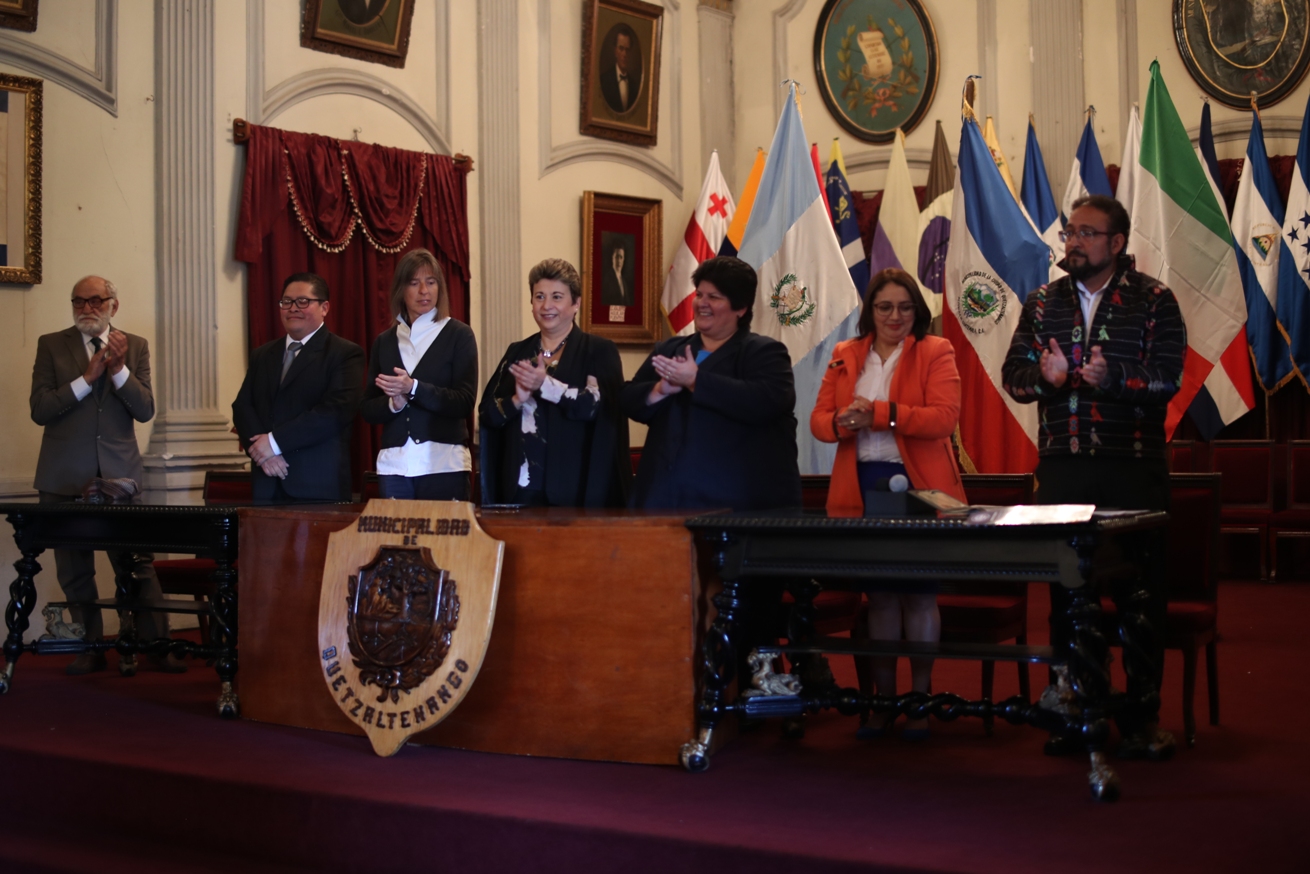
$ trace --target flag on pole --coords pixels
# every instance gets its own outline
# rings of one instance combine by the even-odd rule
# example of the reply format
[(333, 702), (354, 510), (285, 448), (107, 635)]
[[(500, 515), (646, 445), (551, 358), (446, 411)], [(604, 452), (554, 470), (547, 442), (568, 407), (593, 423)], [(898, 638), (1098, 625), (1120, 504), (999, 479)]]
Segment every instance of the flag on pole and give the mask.
[(945, 264), (951, 233), (951, 214), (955, 174), (954, 162), (950, 155), (941, 121), (938, 119), (925, 194), (925, 207), (919, 215), (917, 274), (924, 287), (926, 300), (934, 317), (941, 315)]
[(831, 220), (841, 245), (844, 258), (857, 292), (862, 294), (867, 287), (870, 276), (870, 267), (864, 248), (859, 226), (853, 211), (852, 196), (846, 177), (838, 139), (834, 137), (829, 167), (825, 179), (825, 185)]
[(716, 254), (736, 257), (748, 221), (765, 163), (766, 154), (763, 149), (757, 148), (754, 162), (726, 235)]
[[(829, 215), (825, 210), (796, 103), (796, 87), (793, 82), (789, 99), (785, 102), (738, 255), (757, 270), (759, 282), (752, 329), (787, 345), (795, 374), (798, 420), (807, 421), (840, 327), (860, 303)], [(812, 440), (807, 428), (801, 428), (798, 437), (801, 473), (830, 473), (835, 447)]]
[(1131, 219), (1133, 201), (1139, 167), (1138, 158), (1141, 140), (1141, 122), (1138, 107), (1134, 102), (1130, 112), (1124, 146), (1121, 158), (1121, 166), (1115, 194), (1116, 199), (1124, 206)]
[(1015, 184), (1006, 159), (1000, 145), (994, 122), (992, 116), (987, 115), (983, 129), (983, 138), (993, 159), (996, 164), (1007, 187), (1016, 201), (1020, 201), (1020, 193), (1018, 188)]
[(880, 206), (870, 249), (870, 274), (889, 267), (903, 268), (916, 266), (919, 237), (919, 210), (906, 155), (904, 134), (898, 129), (895, 133)]
[(1049, 250), (1008, 191), (986, 145), (970, 108), (966, 102), (952, 215), (953, 240), (946, 258), (943, 333), (954, 345), (961, 380), (962, 400), (959, 430), (961, 449), (975, 470), (982, 473), (1031, 472), (1037, 463), (1037, 412), (1034, 405), (1017, 403), (1003, 390), (1001, 370), (1027, 294), (1048, 281)]
[(1094, 133), (1095, 108), (1088, 106), (1088, 116), (1071, 171), (1061, 207), (1063, 216), (1067, 218), (1072, 211), (1072, 204), (1081, 197), (1093, 194), (1113, 196), (1108, 177)]
[(1310, 100), (1308, 100), (1292, 175), (1282, 236), (1277, 307), (1278, 318), (1287, 331), (1291, 355), (1303, 384), (1310, 376), (1310, 183)]
[(1192, 416), (1204, 431), (1230, 423), (1255, 406), (1245, 331), (1246, 307), (1230, 231), (1222, 203), (1216, 199), (1167, 90), (1157, 62), (1152, 62), (1150, 83), (1142, 120), (1142, 139), (1128, 252), (1136, 257), (1137, 269), (1160, 280), (1174, 292), (1186, 323), (1188, 343), (1181, 388), (1170, 402), (1165, 424), (1165, 437), (1170, 440), (1184, 412), (1196, 401)]
[(1267, 393), (1276, 390), (1294, 377), (1287, 339), (1276, 315), (1282, 228), (1284, 223), (1284, 209), (1268, 160), (1259, 113), (1252, 111), (1252, 125), (1231, 222), (1239, 273), (1244, 291), (1247, 310), (1246, 332), (1256, 373), (1262, 387)]
[[(1200, 161), (1202, 169), (1216, 201), (1227, 215), (1225, 197), (1219, 185), (1220, 173), (1212, 131), (1210, 105), (1207, 100), (1203, 106), (1198, 141), (1194, 149)], [(1140, 135), (1139, 137), (1139, 153), (1140, 151)]]
[(694, 332), (693, 291), (692, 275), (700, 263), (714, 256), (726, 237), (735, 209), (730, 191), (721, 173), (718, 155), (716, 149), (711, 156), (696, 207), (685, 231), (683, 240), (676, 252), (666, 280), (662, 296), (662, 304), (674, 335), (688, 335)]
[(1021, 201), (1043, 240), (1053, 253), (1053, 262), (1060, 262), (1064, 256), (1064, 246), (1059, 236), (1063, 226), (1051, 191), (1043, 157), (1039, 145), (1032, 117), (1030, 115), (1027, 137), (1021, 189)]

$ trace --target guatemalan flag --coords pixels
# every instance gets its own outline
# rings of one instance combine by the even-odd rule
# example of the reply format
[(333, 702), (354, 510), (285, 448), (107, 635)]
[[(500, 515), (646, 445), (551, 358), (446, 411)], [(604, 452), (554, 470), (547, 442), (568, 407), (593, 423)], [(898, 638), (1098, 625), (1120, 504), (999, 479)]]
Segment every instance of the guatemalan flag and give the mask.
[(732, 195), (721, 173), (717, 150), (712, 153), (697, 205), (685, 231), (683, 241), (675, 254), (662, 295), (662, 303), (674, 335), (688, 335), (694, 332), (694, 288), (691, 277), (701, 262), (715, 256), (724, 241), (735, 210)]
[(1034, 470), (1037, 460), (1037, 405), (1016, 403), (1002, 388), (1001, 370), (1027, 294), (1047, 282), (1050, 252), (1006, 186), (969, 108), (965, 109), (952, 213), (952, 239), (946, 261), (943, 333), (954, 345), (961, 380), (962, 396), (959, 432), (965, 464), (980, 473), (1025, 473)]
[(1032, 118), (1029, 122), (1021, 188), (1021, 201), (1044, 241), (1053, 253), (1053, 262), (1060, 262), (1064, 256), (1064, 247), (1059, 235), (1062, 229), (1060, 214), (1055, 205)]
[(1277, 306), (1278, 319), (1287, 332), (1292, 359), (1303, 382), (1310, 378), (1310, 184), (1310, 101), (1308, 101), (1291, 181), (1282, 235)]
[(1081, 197), (1091, 194), (1114, 196), (1094, 133), (1094, 107), (1089, 107), (1088, 116), (1071, 171), (1061, 207), (1063, 215), (1067, 218), (1072, 213), (1072, 204)]
[(1252, 125), (1231, 222), (1238, 267), (1242, 282), (1247, 308), (1246, 332), (1257, 376), (1266, 392), (1271, 392), (1294, 377), (1288, 345), (1276, 315), (1282, 228), (1284, 223), (1284, 208), (1268, 161), (1259, 114), (1252, 112)]
[[(796, 103), (796, 87), (794, 83), (777, 127), (738, 255), (757, 270), (759, 283), (751, 329), (779, 340), (789, 348), (795, 375), (798, 421), (807, 422), (841, 325), (861, 303), (822, 198)], [(817, 474), (830, 472), (836, 447), (813, 440), (805, 426), (798, 433), (800, 472)]]

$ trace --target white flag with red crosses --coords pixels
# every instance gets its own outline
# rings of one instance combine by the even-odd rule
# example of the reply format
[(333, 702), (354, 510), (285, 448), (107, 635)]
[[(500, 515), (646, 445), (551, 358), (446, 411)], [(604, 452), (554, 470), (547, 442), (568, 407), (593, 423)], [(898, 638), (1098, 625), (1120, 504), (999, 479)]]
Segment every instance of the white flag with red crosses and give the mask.
[(711, 157), (695, 211), (688, 224), (683, 240), (674, 257), (662, 295), (662, 305), (675, 335), (689, 335), (694, 332), (692, 275), (701, 262), (717, 255), (735, 212), (735, 203), (721, 172), (718, 155), (716, 150)]

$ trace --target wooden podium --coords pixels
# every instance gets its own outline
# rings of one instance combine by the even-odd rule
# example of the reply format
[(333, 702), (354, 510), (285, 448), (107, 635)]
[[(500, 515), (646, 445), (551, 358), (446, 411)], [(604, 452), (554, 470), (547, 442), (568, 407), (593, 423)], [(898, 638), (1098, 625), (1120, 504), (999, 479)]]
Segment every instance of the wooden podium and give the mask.
[[(684, 526), (687, 513), (539, 509), (480, 513), (479, 523), (489, 535), (507, 544), (490, 647), (474, 687), (452, 715), (436, 728), (413, 737), (412, 742), (491, 752), (638, 763), (677, 764), (680, 746), (695, 733), (695, 701), (700, 632), (712, 607), (702, 587), (692, 535)], [(356, 523), (359, 512), (339, 505), (241, 509), (239, 573), (240, 668), (237, 676), (242, 716), (260, 721), (355, 734), (362, 733), (337, 707), (324, 683), (318, 659), (319, 596), (329, 534)]]

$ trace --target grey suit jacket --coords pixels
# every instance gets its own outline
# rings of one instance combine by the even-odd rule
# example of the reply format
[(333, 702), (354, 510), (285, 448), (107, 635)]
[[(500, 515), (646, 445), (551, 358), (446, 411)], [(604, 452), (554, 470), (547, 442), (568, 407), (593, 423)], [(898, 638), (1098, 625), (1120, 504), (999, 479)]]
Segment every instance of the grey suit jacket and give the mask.
[(45, 428), (38, 460), (34, 485), (38, 490), (63, 495), (80, 495), (87, 482), (98, 475), (105, 478), (130, 478), (141, 484), (143, 467), (134, 429), (135, 422), (147, 422), (155, 415), (147, 340), (129, 333), (125, 365), (131, 373), (121, 389), (113, 387), (112, 379), (107, 377), (102, 391), (95, 390), (78, 402), (70, 384), (84, 372), (89, 361), (81, 334), (75, 326), (60, 332), (39, 337), (30, 398), (31, 420)]

